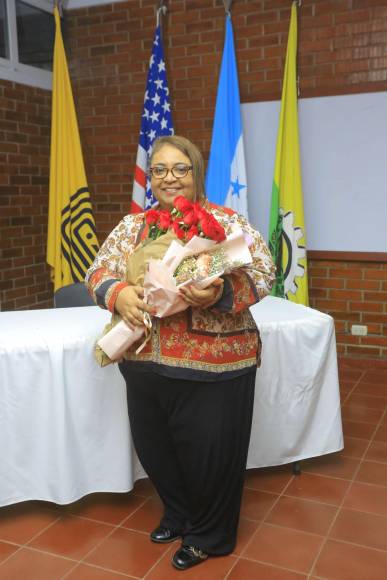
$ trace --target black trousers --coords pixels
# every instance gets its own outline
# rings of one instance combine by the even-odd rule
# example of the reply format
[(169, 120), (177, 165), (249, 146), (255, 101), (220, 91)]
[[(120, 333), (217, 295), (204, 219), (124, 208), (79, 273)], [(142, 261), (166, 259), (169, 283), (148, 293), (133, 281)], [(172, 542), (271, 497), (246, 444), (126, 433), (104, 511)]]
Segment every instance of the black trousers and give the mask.
[(181, 532), (184, 544), (194, 546), (209, 554), (220, 555), (230, 553), (235, 546), (252, 420), (256, 368), (237, 378), (214, 382), (203, 382), (168, 378), (151, 372), (138, 372), (124, 362), (119, 365), (127, 385), (129, 417), (134, 444), (140, 461), (163, 501), (165, 512), (160, 524)]

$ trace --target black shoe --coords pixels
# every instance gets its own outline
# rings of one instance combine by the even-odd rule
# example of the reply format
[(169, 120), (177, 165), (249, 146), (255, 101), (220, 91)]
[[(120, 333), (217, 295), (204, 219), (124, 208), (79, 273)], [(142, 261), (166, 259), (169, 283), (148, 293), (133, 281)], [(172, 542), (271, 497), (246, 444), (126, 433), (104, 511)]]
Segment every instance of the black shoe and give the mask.
[(150, 537), (153, 542), (160, 543), (167, 543), (171, 542), (180, 537), (180, 534), (169, 528), (161, 526), (159, 526), (151, 532)]
[(200, 563), (205, 561), (209, 556), (201, 550), (196, 548), (192, 546), (182, 546), (174, 555), (172, 559), (172, 563), (174, 567), (180, 570), (185, 570)]

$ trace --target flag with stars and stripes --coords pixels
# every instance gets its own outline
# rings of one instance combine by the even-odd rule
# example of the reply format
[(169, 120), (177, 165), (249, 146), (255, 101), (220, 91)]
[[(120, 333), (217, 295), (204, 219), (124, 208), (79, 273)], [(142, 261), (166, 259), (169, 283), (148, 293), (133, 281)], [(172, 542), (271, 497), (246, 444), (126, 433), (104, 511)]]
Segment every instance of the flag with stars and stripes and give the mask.
[(137, 154), (133, 190), (131, 209), (131, 213), (138, 213), (153, 206), (156, 202), (150, 188), (150, 181), (147, 177), (146, 171), (154, 140), (158, 137), (165, 135), (172, 135), (174, 131), (170, 103), (160, 26), (157, 26), (155, 33), (152, 52), (149, 63), (149, 68), (146, 87)]
[(242, 124), (240, 110), (240, 102), (237, 70), (231, 16), (226, 15), (226, 31), (217, 95), (211, 147), (206, 177), (206, 190), (209, 201), (229, 207), (248, 218), (247, 193), (247, 187)]

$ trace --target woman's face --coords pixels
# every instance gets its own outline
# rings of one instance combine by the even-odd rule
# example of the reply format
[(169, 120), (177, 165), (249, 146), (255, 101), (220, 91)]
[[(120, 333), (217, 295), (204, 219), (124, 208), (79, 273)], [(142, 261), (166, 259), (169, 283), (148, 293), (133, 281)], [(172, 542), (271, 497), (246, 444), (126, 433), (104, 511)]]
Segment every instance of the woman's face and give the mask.
[(169, 170), (166, 176), (162, 178), (157, 178), (151, 175), (151, 188), (162, 209), (171, 209), (175, 198), (179, 196), (183, 196), (190, 201), (194, 201), (195, 197), (194, 180), (193, 182), (192, 170), (188, 171), (186, 176), (182, 177), (175, 177), (170, 170), (176, 166), (176, 175), (179, 169), (181, 173), (186, 167), (192, 167), (190, 159), (186, 156), (178, 149), (171, 145), (165, 143), (154, 155), (152, 159), (151, 168), (162, 167)]

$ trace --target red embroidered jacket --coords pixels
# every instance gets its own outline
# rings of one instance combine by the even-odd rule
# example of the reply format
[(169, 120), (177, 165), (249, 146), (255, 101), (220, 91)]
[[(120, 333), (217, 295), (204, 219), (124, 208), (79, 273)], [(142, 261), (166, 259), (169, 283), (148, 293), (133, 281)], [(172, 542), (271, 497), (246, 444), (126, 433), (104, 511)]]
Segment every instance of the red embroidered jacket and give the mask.
[[(162, 319), (153, 318), (152, 338), (139, 354), (135, 355), (136, 345), (131, 347), (125, 355), (126, 359), (141, 367), (150, 368), (163, 375), (213, 381), (225, 374), (232, 376), (242, 374), (260, 362), (261, 345), (257, 328), (248, 308), (269, 293), (275, 277), (275, 270), (270, 253), (262, 237), (243, 217), (228, 209), (207, 203), (206, 207), (224, 227), (227, 234), (233, 224), (237, 224), (254, 240), (250, 249), (253, 259), (253, 264), (238, 269), (226, 276), (223, 295), (219, 302), (209, 309), (189, 308), (184, 312)], [(97, 304), (113, 312), (116, 298), (119, 292), (126, 284), (126, 262), (140, 241), (145, 222), (144, 214), (126, 215), (105, 241), (86, 277), (87, 288)]]

